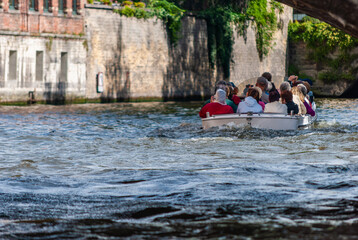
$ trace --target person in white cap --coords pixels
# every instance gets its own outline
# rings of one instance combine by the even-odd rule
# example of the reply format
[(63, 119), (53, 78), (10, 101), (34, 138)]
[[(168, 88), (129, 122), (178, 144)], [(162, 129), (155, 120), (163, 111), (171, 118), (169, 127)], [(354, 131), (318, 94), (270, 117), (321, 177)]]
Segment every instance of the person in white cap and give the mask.
[(222, 90), (223, 89), (218, 89), (214, 97), (214, 101), (203, 106), (199, 113), (199, 115), (201, 118), (205, 118), (207, 117), (207, 113), (209, 113), (210, 116), (214, 115), (227, 114), (234, 113), (233, 108), (226, 104), (226, 91)]

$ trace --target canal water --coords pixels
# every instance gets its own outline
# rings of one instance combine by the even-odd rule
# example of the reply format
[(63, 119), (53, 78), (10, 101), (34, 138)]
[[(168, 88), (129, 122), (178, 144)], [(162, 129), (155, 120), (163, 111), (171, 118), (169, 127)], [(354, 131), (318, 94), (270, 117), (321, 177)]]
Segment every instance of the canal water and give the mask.
[(203, 131), (198, 114), (201, 103), (128, 103), (71, 105), (60, 106), (38, 105), (24, 107), (0, 106), (0, 239), (86, 239), (191, 238), (286, 239), (355, 239), (358, 233), (358, 99), (317, 99), (319, 119), (311, 128), (294, 131), (279, 131), (231, 128), (217, 128)]

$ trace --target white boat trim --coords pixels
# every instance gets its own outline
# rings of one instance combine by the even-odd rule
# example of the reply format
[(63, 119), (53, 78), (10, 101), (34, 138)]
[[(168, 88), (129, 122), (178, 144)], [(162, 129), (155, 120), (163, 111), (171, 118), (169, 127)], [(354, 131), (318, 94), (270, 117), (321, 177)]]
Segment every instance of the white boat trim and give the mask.
[(300, 127), (306, 127), (310, 125), (317, 119), (317, 115), (313, 117), (309, 115), (290, 115), (286, 114), (266, 113), (262, 113), (254, 114), (250, 113), (246, 114), (241, 114), (236, 113), (230, 114), (215, 115), (207, 117), (202, 119), (202, 123), (203, 129), (208, 129), (212, 127), (216, 127), (226, 125), (235, 125), (239, 127), (250, 127), (262, 129), (283, 130), (296, 130)]

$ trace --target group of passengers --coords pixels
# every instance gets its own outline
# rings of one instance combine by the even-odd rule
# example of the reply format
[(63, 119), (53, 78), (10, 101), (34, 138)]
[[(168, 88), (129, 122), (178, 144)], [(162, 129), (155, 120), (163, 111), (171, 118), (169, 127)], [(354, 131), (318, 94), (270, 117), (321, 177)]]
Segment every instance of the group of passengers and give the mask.
[(199, 113), (200, 118), (205, 118), (214, 115), (236, 113), (246, 113), (250, 112), (255, 113), (270, 113), (310, 115), (315, 117), (313, 92), (310, 89), (310, 84), (306, 81), (298, 80), (298, 77), (293, 75), (288, 78), (288, 81), (282, 82), (278, 90), (272, 80), (272, 75), (266, 71), (261, 77), (257, 78), (256, 85), (247, 85), (244, 91), (245, 97), (243, 101), (237, 95), (239, 90), (232, 82), (220, 81), (215, 85), (215, 95), (206, 101)]

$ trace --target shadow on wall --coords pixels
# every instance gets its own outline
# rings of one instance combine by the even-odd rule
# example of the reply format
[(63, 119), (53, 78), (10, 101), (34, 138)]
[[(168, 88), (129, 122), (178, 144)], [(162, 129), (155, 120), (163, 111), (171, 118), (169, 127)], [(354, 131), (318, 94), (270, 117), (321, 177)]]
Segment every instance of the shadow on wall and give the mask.
[[(207, 30), (202, 28), (206, 27), (206, 21), (197, 21), (193, 24), (188, 22), (191, 18), (189, 17), (183, 19), (182, 26), (181, 37), (175, 47), (171, 46), (170, 42), (168, 41), (170, 60), (166, 75), (163, 84), (162, 92), (164, 100), (200, 100), (204, 97), (210, 96), (215, 82), (213, 70), (210, 68), (207, 47), (207, 40), (199, 35), (201, 31), (205, 31)], [(193, 39), (188, 39), (190, 35)]]
[(56, 83), (45, 83), (45, 87), (44, 98), (47, 104), (53, 104), (58, 105), (65, 104), (66, 102), (66, 95), (67, 83), (65, 82), (60, 82)]
[(358, 98), (358, 79), (356, 79), (356, 80), (343, 94), (339, 97), (346, 98)]
[(114, 54), (107, 62), (105, 65), (105, 73), (106, 85), (105, 83), (106, 89), (102, 94), (100, 98), (103, 103), (107, 102), (120, 101), (128, 101), (130, 97), (130, 69), (122, 65), (121, 61), (121, 57), (123, 52), (122, 47), (122, 21), (118, 25), (118, 38), (117, 45), (113, 47), (110, 52)]

